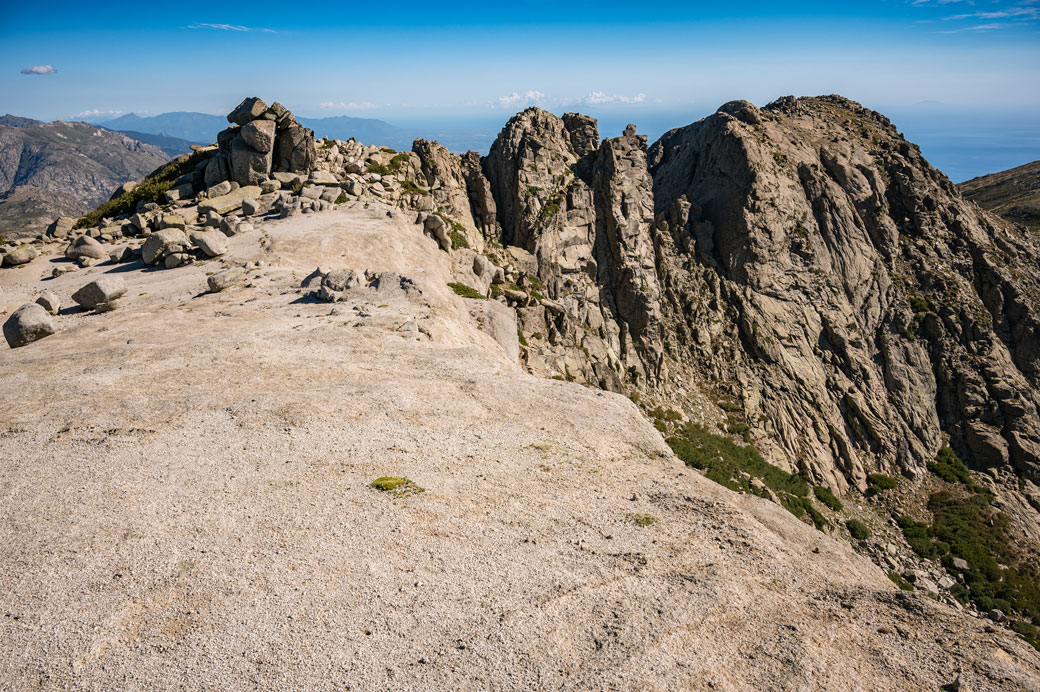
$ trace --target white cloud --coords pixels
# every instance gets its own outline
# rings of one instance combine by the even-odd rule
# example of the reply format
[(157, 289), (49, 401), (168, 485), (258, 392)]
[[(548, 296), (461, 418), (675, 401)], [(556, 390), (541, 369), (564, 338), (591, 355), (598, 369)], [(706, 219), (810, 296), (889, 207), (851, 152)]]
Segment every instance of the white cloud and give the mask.
[(195, 23), (183, 28), (192, 29), (216, 30), (223, 31), (246, 32), (278, 33), (270, 28), (259, 28), (240, 25), (212, 23)]
[(319, 107), (323, 110), (369, 110), (379, 108), (380, 105), (368, 101), (356, 102), (337, 102), (327, 101), (319, 104)]
[(964, 27), (959, 29), (940, 32), (937, 33), (950, 34), (966, 32), (976, 32), (997, 30), (1002, 29), (1008, 26), (1007, 24), (993, 23)]
[(636, 104), (645, 102), (647, 97), (645, 93), (639, 93), (633, 96), (626, 96), (614, 94), (609, 95), (604, 92), (598, 91), (594, 91), (583, 98), (579, 101), (586, 105), (598, 105), (614, 103)]
[(20, 70), (21, 74), (30, 75), (45, 75), (56, 74), (57, 70), (51, 65), (31, 65)]
[(529, 90), (522, 94), (516, 91), (509, 95), (497, 98), (497, 105), (502, 108), (515, 108), (521, 106), (533, 105), (541, 103), (545, 101), (546, 97), (544, 93), (537, 90)]
[(76, 114), (73, 117), (77, 119), (90, 119), (115, 118), (123, 114), (124, 112), (120, 110), (109, 110), (89, 109)]

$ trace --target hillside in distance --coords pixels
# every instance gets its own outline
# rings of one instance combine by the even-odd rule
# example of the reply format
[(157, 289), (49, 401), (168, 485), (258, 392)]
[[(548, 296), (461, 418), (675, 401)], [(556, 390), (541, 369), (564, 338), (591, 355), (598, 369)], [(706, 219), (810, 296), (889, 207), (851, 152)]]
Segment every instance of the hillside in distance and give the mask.
[(1034, 230), (1040, 230), (1040, 160), (1011, 169), (975, 178), (959, 184), (958, 188), (965, 197), (977, 203), (985, 209)]
[[(99, 123), (105, 128), (130, 133), (143, 133), (177, 138), (196, 144), (210, 144), (216, 141), (217, 134), (227, 126), (226, 117), (194, 112), (171, 112), (152, 116), (140, 116), (132, 113)], [(324, 118), (297, 118), (298, 122), (306, 127), (313, 129), (317, 138), (327, 137), (346, 140), (352, 137), (363, 142), (376, 143), (398, 149), (408, 149), (414, 139), (413, 134), (381, 120), (348, 116), (331, 116)]]
[(137, 141), (123, 134), (102, 129), (86, 123), (56, 121), (51, 123), (21, 123), (16, 127), (0, 126), (0, 214), (0, 233), (11, 236), (39, 233), (58, 216), (77, 216), (103, 202), (124, 182), (139, 180), (171, 158), (159, 148)]

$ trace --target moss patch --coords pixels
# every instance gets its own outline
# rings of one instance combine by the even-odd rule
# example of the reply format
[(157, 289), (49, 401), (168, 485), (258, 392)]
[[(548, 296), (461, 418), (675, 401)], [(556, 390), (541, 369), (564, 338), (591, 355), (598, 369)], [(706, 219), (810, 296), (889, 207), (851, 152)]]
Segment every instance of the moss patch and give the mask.
[(380, 477), (371, 483), (370, 487), (397, 497), (403, 497), (422, 493), (426, 490), (407, 478), (403, 477)]
[(448, 284), (456, 294), (468, 299), (485, 299), (485, 296), (475, 289), (467, 285), (460, 282), (452, 282)]
[(640, 527), (647, 527), (657, 523), (658, 519), (652, 515), (648, 514), (634, 513), (628, 513), (626, 516), (626, 520)]

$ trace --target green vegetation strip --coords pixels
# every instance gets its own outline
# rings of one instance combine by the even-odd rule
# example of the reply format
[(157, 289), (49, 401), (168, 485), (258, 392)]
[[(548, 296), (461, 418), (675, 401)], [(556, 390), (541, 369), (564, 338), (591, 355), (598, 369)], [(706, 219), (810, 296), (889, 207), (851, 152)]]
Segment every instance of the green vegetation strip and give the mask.
[(210, 157), (211, 152), (196, 152), (182, 160), (175, 161), (152, 173), (137, 187), (115, 199), (104, 203), (78, 220), (74, 228), (78, 229), (90, 227), (98, 223), (102, 218), (133, 214), (139, 201), (162, 203), (164, 194), (173, 187), (175, 180), (185, 174), (194, 171), (201, 161)]

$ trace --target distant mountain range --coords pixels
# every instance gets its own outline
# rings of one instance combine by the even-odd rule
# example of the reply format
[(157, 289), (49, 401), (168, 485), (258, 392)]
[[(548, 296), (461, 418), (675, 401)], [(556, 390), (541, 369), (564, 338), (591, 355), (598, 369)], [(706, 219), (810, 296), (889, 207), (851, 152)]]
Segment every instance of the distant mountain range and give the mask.
[(1035, 230), (1040, 229), (1040, 160), (1014, 168), (972, 179), (957, 185), (963, 196), (975, 202), (985, 209)]
[[(218, 133), (228, 127), (227, 117), (193, 112), (173, 112), (152, 116), (141, 116), (131, 113), (118, 118), (97, 123), (104, 128), (128, 133), (155, 135), (175, 138), (198, 144), (211, 144), (215, 142)], [(335, 116), (326, 118), (296, 118), (301, 124), (314, 130), (317, 138), (327, 137), (346, 140), (352, 137), (364, 143), (389, 146), (398, 149), (410, 149), (414, 137), (412, 133), (381, 120), (343, 116)]]
[(113, 191), (124, 182), (140, 179), (172, 158), (163, 148), (142, 142), (129, 136), (82, 122), (61, 122), (43, 123), (6, 114), (0, 120), (0, 234), (11, 236), (38, 233), (58, 215), (76, 216), (107, 200)]

